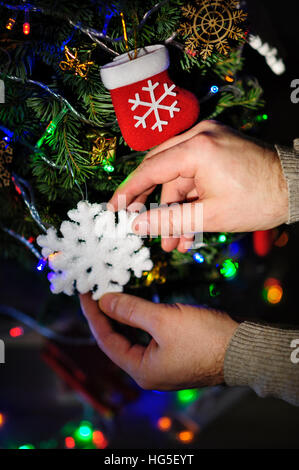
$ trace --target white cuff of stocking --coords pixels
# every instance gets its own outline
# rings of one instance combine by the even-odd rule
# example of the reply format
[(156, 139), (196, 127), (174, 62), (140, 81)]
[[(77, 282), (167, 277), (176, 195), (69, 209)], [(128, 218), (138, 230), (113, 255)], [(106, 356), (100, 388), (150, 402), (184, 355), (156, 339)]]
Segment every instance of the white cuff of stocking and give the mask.
[[(153, 45), (138, 50), (138, 56), (136, 59), (130, 60), (127, 53), (118, 56), (111, 62), (102, 67), (100, 71), (102, 81), (105, 87), (110, 90), (129, 85), (148, 78), (164, 71), (169, 67), (169, 56), (167, 48), (163, 45)], [(129, 53), (134, 56), (134, 50)]]

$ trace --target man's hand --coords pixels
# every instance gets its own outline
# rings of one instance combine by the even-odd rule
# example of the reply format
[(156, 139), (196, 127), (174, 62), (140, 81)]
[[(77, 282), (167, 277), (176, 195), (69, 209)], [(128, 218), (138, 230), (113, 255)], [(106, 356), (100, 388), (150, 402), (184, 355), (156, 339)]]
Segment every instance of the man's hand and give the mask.
[[(233, 130), (214, 121), (204, 121), (184, 134), (173, 138), (149, 152), (144, 160), (139, 166), (116, 191), (110, 202), (115, 210), (121, 209), (118, 196), (126, 196), (125, 204), (138, 209), (135, 203), (144, 203), (157, 184), (162, 184), (161, 204), (190, 202), (191, 206), (191, 226), (194, 232), (203, 231), (195, 217), (195, 203), (203, 202), (203, 230), (209, 232), (240, 232), (270, 229), (288, 221), (288, 197), (287, 186), (277, 153), (257, 144)], [(191, 244), (189, 239), (180, 235), (184, 233), (183, 203), (172, 209), (167, 208), (157, 209), (158, 217), (149, 216), (154, 211), (144, 212), (135, 219), (133, 230), (141, 235), (150, 234), (163, 234), (163, 228), (169, 224), (171, 237), (162, 239), (162, 246), (167, 252), (176, 248), (184, 253)]]
[[(80, 295), (82, 309), (99, 346), (110, 359), (132, 376), (137, 383), (145, 389), (166, 390), (181, 389), (219, 384), (224, 381), (223, 369), (224, 357), (228, 344), (238, 325), (226, 314), (217, 311), (177, 304), (173, 305), (154, 304), (145, 300), (123, 294), (109, 294), (104, 295), (100, 300), (100, 309), (96, 302), (91, 299), (90, 294)], [(113, 318), (119, 322), (142, 329), (150, 334), (152, 338), (147, 347), (132, 344), (123, 336), (113, 331), (108, 317)]]

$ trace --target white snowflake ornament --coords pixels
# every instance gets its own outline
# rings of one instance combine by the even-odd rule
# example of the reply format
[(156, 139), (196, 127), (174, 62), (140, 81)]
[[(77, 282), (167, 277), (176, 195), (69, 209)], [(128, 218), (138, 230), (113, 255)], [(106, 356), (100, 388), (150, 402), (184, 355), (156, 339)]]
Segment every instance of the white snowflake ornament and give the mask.
[(169, 87), (167, 83), (163, 83), (164, 93), (157, 99), (155, 95), (155, 89), (160, 86), (158, 81), (153, 84), (151, 80), (148, 79), (147, 86), (142, 87), (142, 91), (148, 92), (150, 101), (144, 101), (140, 99), (139, 93), (135, 93), (135, 99), (129, 99), (128, 102), (133, 104), (130, 110), (134, 111), (138, 106), (150, 108), (141, 116), (134, 115), (134, 120), (138, 120), (135, 125), (136, 129), (140, 124), (145, 129), (147, 126), (147, 120), (153, 111), (155, 116), (155, 121), (151, 128), (153, 130), (158, 129), (161, 133), (163, 130), (163, 126), (168, 125), (168, 121), (161, 119), (160, 114), (160, 110), (164, 110), (168, 111), (170, 118), (174, 118), (174, 112), (179, 112), (180, 108), (176, 107), (178, 100), (172, 101), (171, 105), (166, 105), (161, 104), (167, 96), (176, 96), (176, 92), (172, 91), (177, 87), (173, 84)]
[[(121, 292), (124, 285), (128, 283), (133, 272), (137, 278), (142, 276), (142, 272), (151, 270), (153, 266), (148, 248), (144, 247), (140, 237), (132, 233), (132, 223), (137, 214), (130, 214), (123, 210), (116, 214), (105, 209), (103, 205), (90, 203), (86, 201), (80, 201), (76, 208), (68, 212), (69, 221), (64, 221), (61, 225), (60, 230), (62, 237), (58, 236), (55, 228), (49, 228), (46, 235), (40, 235), (37, 239), (38, 244), (42, 247), (42, 255), (48, 259), (49, 266), (52, 270), (48, 276), (53, 294), (63, 292), (68, 295), (72, 295), (78, 292), (83, 294), (91, 291), (93, 300), (98, 300), (105, 292)], [(118, 215), (118, 222), (115, 220)]]

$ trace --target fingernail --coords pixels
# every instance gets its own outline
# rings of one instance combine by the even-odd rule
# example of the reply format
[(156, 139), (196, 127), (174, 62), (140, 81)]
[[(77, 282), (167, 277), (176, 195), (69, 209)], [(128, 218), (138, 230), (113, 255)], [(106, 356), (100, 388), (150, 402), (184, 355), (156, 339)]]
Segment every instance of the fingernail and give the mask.
[(138, 222), (133, 226), (133, 230), (136, 234), (141, 235), (145, 235), (149, 234), (149, 223), (146, 221), (140, 221), (142, 222)]
[(106, 293), (108, 294), (105, 294), (100, 298), (99, 303), (100, 309), (104, 311), (105, 312), (113, 312), (115, 308), (115, 305), (117, 301), (117, 295), (110, 293)]

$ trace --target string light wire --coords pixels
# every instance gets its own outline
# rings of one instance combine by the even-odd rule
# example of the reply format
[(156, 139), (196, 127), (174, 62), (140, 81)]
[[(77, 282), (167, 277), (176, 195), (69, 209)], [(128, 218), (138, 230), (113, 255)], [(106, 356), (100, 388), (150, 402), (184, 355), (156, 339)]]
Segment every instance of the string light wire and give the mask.
[[(39, 8), (29, 3), (25, 3), (22, 5), (11, 5), (4, 2), (0, 2), (0, 6), (1, 6), (10, 10), (19, 11), (23, 11), (27, 10), (36, 13), (41, 13), (47, 15), (59, 17), (67, 21), (71, 25), (85, 34), (89, 36), (92, 40), (96, 42), (102, 47), (114, 55), (119, 55), (117, 52), (111, 49), (98, 39), (106, 40), (111, 43), (115, 43), (120, 42), (124, 40), (124, 34), (116, 38), (112, 38), (106, 34), (95, 29), (89, 27), (83, 26), (79, 23), (76, 23), (72, 20), (52, 10), (48, 10), (43, 8)], [(141, 29), (152, 15), (157, 11), (164, 5), (170, 1), (168, 0), (163, 0), (157, 3), (149, 10), (145, 13), (141, 21), (138, 26), (138, 29)], [(127, 31), (128, 38), (134, 34), (134, 29)]]
[(12, 307), (4, 305), (0, 305), (0, 314), (7, 316), (14, 319), (32, 329), (44, 337), (64, 344), (80, 346), (84, 346), (96, 344), (96, 340), (92, 337), (80, 338), (74, 338), (65, 336), (60, 334), (49, 328), (39, 324), (35, 319), (28, 315)]

